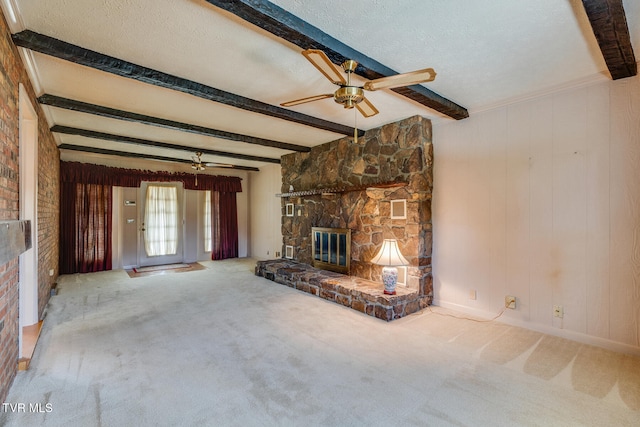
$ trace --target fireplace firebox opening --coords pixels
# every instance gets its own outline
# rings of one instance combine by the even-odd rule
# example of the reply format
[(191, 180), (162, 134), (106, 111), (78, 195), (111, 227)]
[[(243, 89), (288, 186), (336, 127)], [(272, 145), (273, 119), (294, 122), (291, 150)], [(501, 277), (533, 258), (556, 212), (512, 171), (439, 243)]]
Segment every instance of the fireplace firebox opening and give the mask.
[(312, 252), (313, 266), (317, 268), (333, 271), (349, 275), (350, 263), (351, 241), (351, 230), (342, 228), (334, 228), (312, 227)]

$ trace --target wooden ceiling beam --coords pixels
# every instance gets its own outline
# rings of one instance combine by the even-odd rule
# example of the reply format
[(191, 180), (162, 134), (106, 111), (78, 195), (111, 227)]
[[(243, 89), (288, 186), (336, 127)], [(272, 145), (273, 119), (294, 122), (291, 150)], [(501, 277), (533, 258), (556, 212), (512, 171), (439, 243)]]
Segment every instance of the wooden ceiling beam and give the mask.
[(46, 105), (99, 116), (150, 125), (217, 138), (293, 151), (302, 152), (310, 152), (310, 147), (303, 146), (244, 135), (219, 130), (185, 123), (163, 119), (97, 105), (46, 94), (38, 98), (39, 103)]
[[(148, 154), (135, 153), (91, 147), (69, 144), (61, 144), (58, 148), (62, 150), (67, 150), (92, 153), (113, 156), (131, 158), (137, 158), (153, 160), (191, 164), (193, 160), (188, 160), (184, 159), (167, 157)], [(240, 166), (233, 165), (233, 166), (226, 169), (233, 169), (249, 171), (259, 171), (259, 169), (254, 167)]]
[[(374, 79), (398, 74), (397, 72), (348, 46), (278, 6), (266, 0), (206, 0), (211, 4), (235, 15), (254, 25), (303, 49), (319, 49), (325, 52), (334, 64), (340, 64), (348, 59), (352, 59), (360, 63), (354, 72), (368, 79)], [(420, 85), (391, 89), (401, 95), (455, 119), (463, 119), (469, 116), (468, 111), (463, 107)]]
[(613, 80), (629, 77), (637, 75), (637, 65), (632, 45), (622, 0), (581, 0), (609, 71)]
[(161, 142), (112, 134), (58, 125), (54, 125), (50, 130), (55, 133), (80, 136), (90, 138), (129, 144), (148, 146), (159, 148), (163, 148), (188, 152), (192, 153), (199, 152), (206, 154), (243, 160), (252, 161), (274, 163), (279, 164), (281, 159), (270, 158), (211, 150), (195, 147), (191, 147), (175, 144)]
[(29, 30), (25, 30), (12, 35), (13, 42), (18, 46), (123, 77), (169, 89), (178, 91), (237, 108), (333, 132), (350, 136), (354, 134), (354, 128), (327, 121), (221, 90), (203, 84), (155, 70), (78, 46), (41, 34)]

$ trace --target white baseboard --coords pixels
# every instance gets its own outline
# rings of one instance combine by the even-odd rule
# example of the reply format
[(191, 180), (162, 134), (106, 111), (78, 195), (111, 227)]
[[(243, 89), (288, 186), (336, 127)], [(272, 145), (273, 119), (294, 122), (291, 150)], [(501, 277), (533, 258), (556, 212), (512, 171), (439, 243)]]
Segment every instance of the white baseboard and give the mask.
[[(502, 316), (495, 321), (535, 331), (542, 333), (567, 339), (621, 353), (640, 356), (640, 347), (637, 347), (611, 340), (565, 329), (561, 329), (546, 325), (524, 321), (508, 317)], [(435, 299), (432, 305), (452, 310), (475, 317), (486, 319), (490, 319), (496, 316), (500, 310), (494, 313)]]

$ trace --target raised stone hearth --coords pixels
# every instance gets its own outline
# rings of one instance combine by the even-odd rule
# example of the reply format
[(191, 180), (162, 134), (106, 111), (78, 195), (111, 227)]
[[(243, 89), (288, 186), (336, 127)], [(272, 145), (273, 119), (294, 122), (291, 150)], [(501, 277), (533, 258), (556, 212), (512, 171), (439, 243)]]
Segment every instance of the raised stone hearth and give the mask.
[(317, 269), (309, 265), (290, 260), (278, 259), (276, 260), (258, 261), (255, 270), (256, 275), (290, 287), (348, 307), (371, 316), (387, 321), (401, 318), (425, 308), (430, 302), (430, 297), (419, 295), (419, 291), (403, 287), (397, 287), (397, 295), (384, 295), (382, 284), (352, 276), (348, 276), (338, 273)]

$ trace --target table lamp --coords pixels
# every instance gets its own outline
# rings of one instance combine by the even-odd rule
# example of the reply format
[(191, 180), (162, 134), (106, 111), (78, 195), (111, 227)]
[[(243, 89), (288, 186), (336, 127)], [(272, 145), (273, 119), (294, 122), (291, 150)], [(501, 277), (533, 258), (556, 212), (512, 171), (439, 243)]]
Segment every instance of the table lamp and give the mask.
[(397, 281), (398, 273), (396, 266), (408, 265), (410, 263), (404, 258), (399, 249), (395, 239), (385, 239), (379, 252), (374, 257), (371, 262), (375, 264), (384, 266), (382, 270), (382, 276), (384, 287), (384, 294), (393, 295), (397, 294), (395, 290)]

